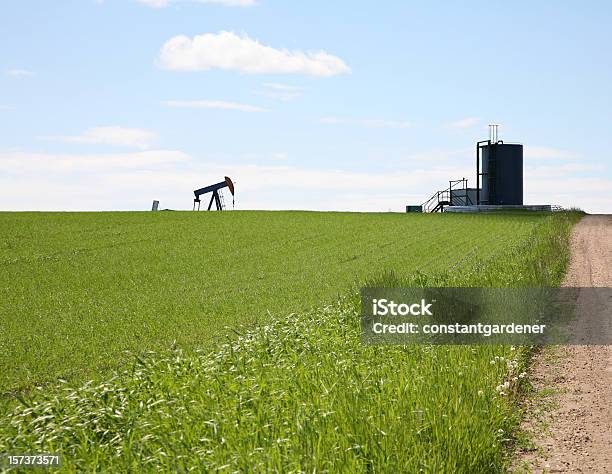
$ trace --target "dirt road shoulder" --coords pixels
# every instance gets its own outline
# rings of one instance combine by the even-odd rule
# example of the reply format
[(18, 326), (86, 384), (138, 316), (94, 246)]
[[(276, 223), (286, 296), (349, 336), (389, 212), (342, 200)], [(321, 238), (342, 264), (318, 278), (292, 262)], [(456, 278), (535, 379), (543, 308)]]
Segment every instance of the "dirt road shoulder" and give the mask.
[[(515, 465), (517, 472), (569, 472), (612, 473), (612, 346), (589, 346), (545, 347), (535, 358), (532, 368), (531, 377), (535, 392), (527, 407), (527, 413), (523, 428), (530, 436), (533, 442), (532, 448), (519, 451)], [(591, 215), (583, 218), (573, 229), (571, 259), (564, 285), (571, 287), (612, 287), (612, 215)]]

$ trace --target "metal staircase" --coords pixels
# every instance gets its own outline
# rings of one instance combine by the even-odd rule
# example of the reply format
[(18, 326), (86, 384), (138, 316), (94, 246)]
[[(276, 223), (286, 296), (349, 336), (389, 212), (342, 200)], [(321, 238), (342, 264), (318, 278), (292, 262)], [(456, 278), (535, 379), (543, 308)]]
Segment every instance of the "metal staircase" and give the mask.
[(463, 179), (449, 181), (449, 187), (443, 190), (437, 191), (435, 194), (422, 204), (422, 212), (426, 213), (437, 212), (443, 212), (445, 207), (449, 206), (458, 205), (465, 206), (474, 204), (470, 198), (467, 185), (467, 179), (463, 178)]
[(442, 190), (436, 192), (432, 197), (422, 204), (422, 209), (424, 213), (438, 212), (442, 212), (445, 206), (451, 205), (450, 198), (450, 190)]

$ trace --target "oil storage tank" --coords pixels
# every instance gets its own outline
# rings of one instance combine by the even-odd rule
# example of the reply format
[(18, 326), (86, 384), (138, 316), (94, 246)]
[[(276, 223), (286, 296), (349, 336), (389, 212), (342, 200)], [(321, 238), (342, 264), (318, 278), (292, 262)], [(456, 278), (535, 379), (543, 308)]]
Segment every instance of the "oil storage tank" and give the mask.
[(481, 147), (482, 167), (482, 187), (480, 193), (479, 204), (496, 205), (523, 205), (523, 145), (517, 144), (506, 144), (500, 141), (494, 143), (490, 142)]

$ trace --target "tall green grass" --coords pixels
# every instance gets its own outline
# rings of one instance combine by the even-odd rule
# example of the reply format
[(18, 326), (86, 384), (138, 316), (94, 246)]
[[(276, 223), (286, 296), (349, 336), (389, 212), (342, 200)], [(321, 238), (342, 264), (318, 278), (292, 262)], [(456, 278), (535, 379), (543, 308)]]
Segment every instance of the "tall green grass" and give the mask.
[(60, 378), (75, 381), (101, 377), (130, 360), (124, 353), (168, 348), (174, 342), (183, 349), (212, 348), (227, 332), (226, 327), (258, 323), (274, 316), (306, 310), (331, 302), (370, 275), (394, 271), (404, 276), (418, 270), (437, 272), (474, 255), (485, 258), (524, 238), (546, 217), (535, 215), (471, 216), (290, 212), (229, 212), (225, 213), (161, 212), (157, 213), (0, 213), (0, 392), (22, 391)]
[[(62, 452), (65, 471), (112, 472), (140, 471), (253, 472), (499, 472), (505, 469), (504, 451), (518, 420), (512, 398), (517, 389), (525, 361), (523, 349), (504, 346), (447, 347), (441, 346), (372, 347), (360, 344), (358, 294), (351, 292), (330, 306), (273, 319), (257, 327), (246, 327), (218, 348), (207, 352), (185, 353), (177, 349), (139, 357), (131, 368), (102, 383), (75, 386), (67, 384), (34, 392), (0, 419), (0, 452)], [(473, 255), (446, 271), (408, 275), (386, 272), (369, 280), (373, 285), (504, 286), (556, 285), (561, 280), (567, 259), (569, 230), (579, 215), (563, 213), (542, 220), (528, 236), (482, 257)]]

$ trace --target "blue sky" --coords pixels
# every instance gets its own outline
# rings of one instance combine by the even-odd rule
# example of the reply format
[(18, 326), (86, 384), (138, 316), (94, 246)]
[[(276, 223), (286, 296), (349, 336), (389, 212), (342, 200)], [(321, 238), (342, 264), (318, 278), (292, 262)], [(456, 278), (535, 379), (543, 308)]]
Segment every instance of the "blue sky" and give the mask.
[(612, 5), (608, 2), (293, 2), (269, 0), (128, 0), (22, 1), (4, 4), (0, 32), (0, 210), (111, 210), (148, 209), (153, 199), (160, 199), (162, 208), (191, 209), (192, 190), (230, 175), (236, 182), (238, 209), (290, 209), (402, 211), (406, 204), (421, 203), (450, 179), (474, 176), (474, 141), (488, 138), (487, 123), (500, 123), (500, 139), (525, 144), (525, 202), (580, 206), (589, 212), (612, 212), (612, 136), (612, 53)]

